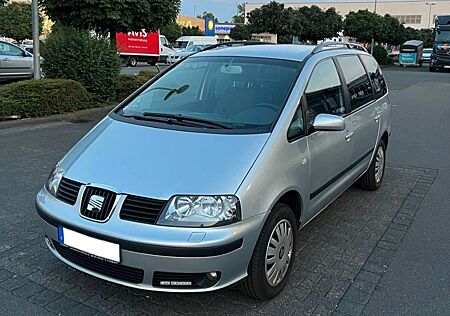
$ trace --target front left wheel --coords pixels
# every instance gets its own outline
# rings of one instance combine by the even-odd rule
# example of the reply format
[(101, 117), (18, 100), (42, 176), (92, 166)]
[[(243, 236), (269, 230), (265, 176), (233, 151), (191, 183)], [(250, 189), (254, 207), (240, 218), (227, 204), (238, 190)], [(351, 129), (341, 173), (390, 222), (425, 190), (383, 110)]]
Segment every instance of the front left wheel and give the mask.
[(240, 288), (243, 293), (249, 296), (262, 300), (268, 300), (273, 298), (279, 294), (286, 284), (295, 258), (296, 239), (297, 231), (296, 218), (291, 208), (285, 204), (279, 203), (274, 208), (268, 218), (261, 232), (254, 251), (248, 270), (248, 277), (241, 283)]

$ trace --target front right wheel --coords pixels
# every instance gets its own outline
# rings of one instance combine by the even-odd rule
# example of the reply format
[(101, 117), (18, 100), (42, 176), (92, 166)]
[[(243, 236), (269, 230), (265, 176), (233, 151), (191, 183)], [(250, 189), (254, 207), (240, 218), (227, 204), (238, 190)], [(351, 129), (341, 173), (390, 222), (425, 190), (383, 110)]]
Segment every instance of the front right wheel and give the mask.
[(295, 258), (295, 251), (297, 230), (296, 219), (292, 209), (286, 204), (279, 203), (274, 208), (270, 214), (261, 232), (248, 268), (248, 277), (241, 283), (240, 288), (242, 292), (249, 296), (262, 300), (272, 299), (280, 293), (286, 284)]

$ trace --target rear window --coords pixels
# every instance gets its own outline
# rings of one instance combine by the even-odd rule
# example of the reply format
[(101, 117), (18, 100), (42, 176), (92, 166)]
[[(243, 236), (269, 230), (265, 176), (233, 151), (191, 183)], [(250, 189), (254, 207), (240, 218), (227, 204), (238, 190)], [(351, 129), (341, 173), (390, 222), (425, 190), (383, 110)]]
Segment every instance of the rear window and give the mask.
[(372, 87), (367, 74), (360, 60), (357, 55), (350, 55), (348, 56), (344, 56), (338, 57), (338, 61), (342, 69), (347, 86), (350, 96), (351, 106), (351, 110), (353, 111), (373, 100)]
[(127, 116), (147, 116), (151, 113), (175, 115), (206, 120), (231, 126), (231, 131), (268, 132), (278, 117), (286, 101), (297, 78), (301, 64), (299, 62), (273, 59), (234, 57), (203, 57), (199, 56), (187, 59), (161, 77), (121, 109), (118, 113)]

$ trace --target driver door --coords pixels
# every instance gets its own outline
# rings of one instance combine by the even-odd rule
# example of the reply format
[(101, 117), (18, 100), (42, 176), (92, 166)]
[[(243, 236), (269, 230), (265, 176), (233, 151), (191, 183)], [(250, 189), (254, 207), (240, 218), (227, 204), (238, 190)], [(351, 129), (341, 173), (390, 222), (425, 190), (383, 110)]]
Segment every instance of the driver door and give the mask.
[(342, 131), (315, 131), (313, 127), (314, 120), (317, 115), (322, 113), (343, 116), (347, 113), (345, 90), (333, 59), (329, 58), (318, 63), (314, 69), (311, 75), (303, 97), (304, 105), (307, 110), (308, 135), (307, 138), (310, 155), (310, 189), (308, 198), (310, 207), (308, 208), (310, 213), (305, 215), (309, 218), (313, 217), (334, 199), (338, 195), (347, 188), (348, 182), (345, 177), (346, 170), (350, 163), (353, 148), (353, 143), (351, 139), (352, 131), (350, 122), (345, 117), (346, 128)]

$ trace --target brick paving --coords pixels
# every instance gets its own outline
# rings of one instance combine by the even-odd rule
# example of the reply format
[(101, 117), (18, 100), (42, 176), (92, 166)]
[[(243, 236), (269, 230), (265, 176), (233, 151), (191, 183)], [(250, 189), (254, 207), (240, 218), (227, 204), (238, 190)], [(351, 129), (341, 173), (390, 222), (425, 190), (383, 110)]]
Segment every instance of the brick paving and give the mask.
[[(0, 252), (0, 288), (42, 307), (50, 314), (75, 315), (173, 315), (182, 314), (253, 315), (257, 314), (282, 315), (360, 315), (387, 268), (409, 226), (414, 219), (414, 215), (437, 175), (437, 170), (397, 166), (387, 168), (382, 188), (376, 192), (365, 192), (353, 187), (347, 191), (299, 233), (298, 252), (292, 275), (288, 284), (280, 296), (269, 302), (262, 302), (245, 297), (235, 288), (204, 294), (174, 294), (149, 292), (131, 289), (94, 278), (77, 271), (65, 265), (52, 256), (44, 244), (37, 216), (29, 217), (1, 209), (5, 205), (13, 207), (16, 201), (7, 199), (0, 205), (2, 226)], [(38, 154), (33, 163), (42, 163)], [(29, 192), (22, 197), (30, 198)], [(32, 214), (28, 209), (25, 214)]]

